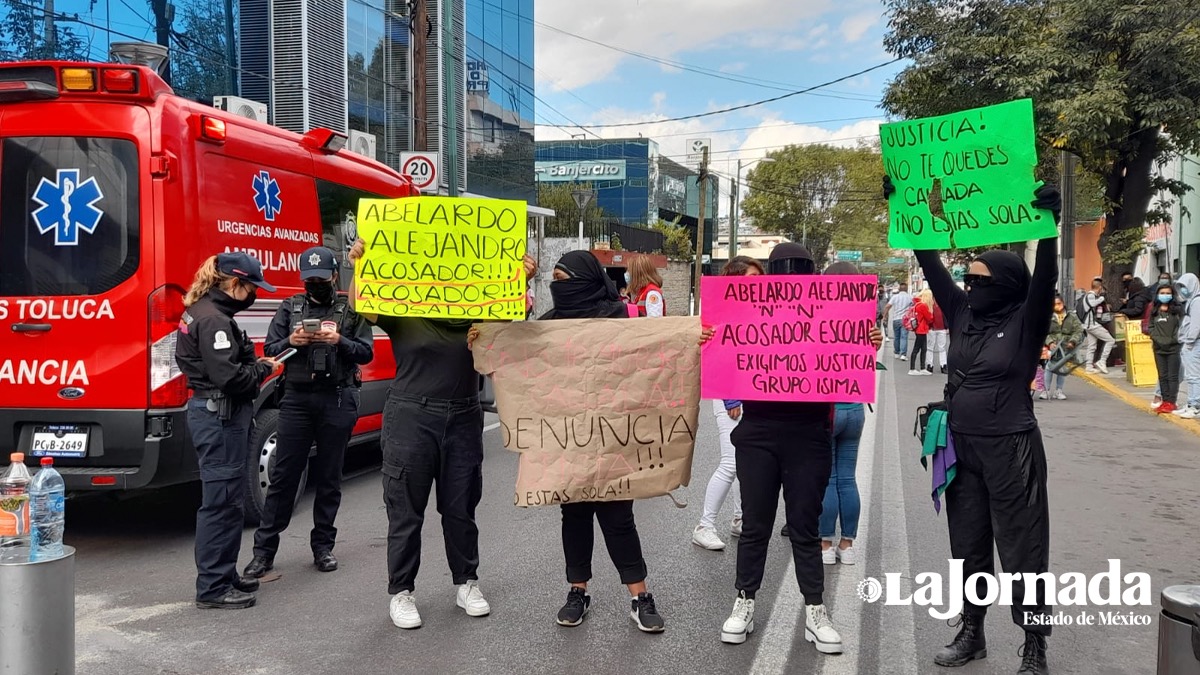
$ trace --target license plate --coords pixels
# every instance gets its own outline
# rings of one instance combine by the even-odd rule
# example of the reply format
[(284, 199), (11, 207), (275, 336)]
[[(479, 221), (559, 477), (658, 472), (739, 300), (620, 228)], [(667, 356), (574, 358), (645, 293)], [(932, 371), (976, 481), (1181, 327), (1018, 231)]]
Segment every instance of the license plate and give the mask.
[(90, 428), (82, 425), (44, 425), (35, 427), (29, 455), (37, 457), (41, 456), (71, 458), (81, 458), (86, 456), (90, 433)]

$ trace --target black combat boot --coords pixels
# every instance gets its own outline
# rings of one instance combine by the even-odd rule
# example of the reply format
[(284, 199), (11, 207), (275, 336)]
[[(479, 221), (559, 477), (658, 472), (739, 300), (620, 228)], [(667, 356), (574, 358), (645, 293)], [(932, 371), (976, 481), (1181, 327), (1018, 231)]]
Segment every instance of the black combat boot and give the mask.
[(1026, 632), (1025, 642), (1019, 653), (1022, 657), (1021, 668), (1017, 671), (1017, 675), (1049, 675), (1049, 671), (1046, 658), (1047, 642), (1045, 636), (1029, 632)]
[(960, 623), (961, 628), (953, 641), (935, 655), (934, 660), (937, 665), (945, 667), (955, 667), (962, 666), (973, 660), (986, 658), (987, 654), (984, 630), (984, 617), (962, 614)]

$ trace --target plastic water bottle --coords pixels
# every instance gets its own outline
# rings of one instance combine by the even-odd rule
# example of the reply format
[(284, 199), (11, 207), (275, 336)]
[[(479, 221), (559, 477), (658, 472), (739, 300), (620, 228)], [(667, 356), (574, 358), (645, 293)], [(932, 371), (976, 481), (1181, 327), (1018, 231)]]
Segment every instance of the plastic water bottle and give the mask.
[(0, 560), (14, 560), (30, 547), (30, 510), (28, 488), (32, 478), (24, 463), (24, 453), (12, 453), (10, 456), (11, 464), (0, 478)]
[(32, 560), (49, 560), (63, 556), (63, 538), (65, 523), (65, 484), (63, 479), (53, 466), (53, 459), (49, 457), (41, 458), (42, 467), (34, 477), (29, 486), (30, 507), (32, 526)]

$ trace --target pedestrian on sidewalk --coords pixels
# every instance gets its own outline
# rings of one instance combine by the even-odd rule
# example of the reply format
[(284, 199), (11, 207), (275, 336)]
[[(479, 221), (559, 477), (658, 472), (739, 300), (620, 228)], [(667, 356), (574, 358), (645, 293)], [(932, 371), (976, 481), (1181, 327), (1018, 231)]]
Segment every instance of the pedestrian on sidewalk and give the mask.
[[(935, 296), (945, 312), (951, 329), (950, 381), (945, 392), (950, 436), (956, 452), (955, 475), (944, 491), (952, 556), (963, 561), (965, 579), (981, 573), (995, 577), (995, 552), (997, 548), (1006, 573), (1018, 575), (1047, 573), (1049, 558), (1049, 520), (1045, 450), (1029, 389), (1050, 325), (1057, 275), (1057, 237), (1039, 240), (1032, 279), (1022, 258), (1008, 251), (994, 250), (981, 254), (970, 265), (964, 280), (965, 291), (957, 287), (936, 251), (919, 250), (914, 253)], [(1013, 590), (1012, 620), (1025, 631), (1020, 675), (1047, 674), (1046, 641), (1051, 632), (1045, 585), (1037, 584), (1027, 595), (1023, 581), (1016, 581)], [(961, 666), (987, 655), (983, 622), (988, 606), (971, 603), (968, 594), (959, 632), (951, 643), (934, 657), (935, 664), (945, 667)], [(1057, 222), (1062, 201), (1055, 187), (1038, 188), (1034, 208), (1051, 209)], [(978, 577), (974, 597), (986, 597), (986, 584)], [(884, 198), (896, 191), (889, 177), (884, 178)]]
[[(856, 565), (856, 550), (853, 545), (856, 538), (861, 508), (861, 501), (856, 479), (856, 470), (861, 438), (865, 424), (865, 411), (863, 403), (839, 403), (835, 406), (832, 433), (832, 469), (822, 505), (822, 509), (819, 521), (823, 565), (833, 565), (840, 561), (844, 565)], [(860, 270), (850, 262), (838, 262), (826, 268), (824, 275), (858, 275)], [(837, 528), (840, 523), (840, 542), (835, 537)]]
[[(420, 565), (423, 523), (431, 492), (435, 493), (451, 579), (456, 588), (455, 604), (470, 617), (489, 616), (491, 608), (478, 584), (479, 534), (475, 513), (482, 495), (483, 413), (479, 399), (479, 380), (467, 339), (472, 320), (428, 319), (421, 317), (397, 317), (359, 313), (389, 336), (397, 371), (384, 405), (381, 436), (383, 496), (388, 522), (387, 545), (389, 616), (396, 627), (408, 630), (424, 625), (413, 594)], [(352, 265), (365, 254), (365, 242), (358, 238), (347, 256)], [(528, 279), (536, 273), (537, 262), (526, 254), (523, 267)], [(356, 296), (352, 283), (350, 297)]]
[(1045, 340), (1045, 346), (1049, 353), (1045, 368), (1039, 365), (1040, 374), (1044, 381), (1044, 385), (1039, 393), (1039, 398), (1046, 400), (1050, 398), (1057, 400), (1066, 400), (1064, 388), (1070, 362), (1083, 333), (1082, 325), (1076, 316), (1067, 310), (1065, 302), (1061, 295), (1056, 294), (1050, 324), (1050, 330)]
[(932, 356), (929, 372), (938, 372), (943, 375), (947, 374), (949, 341), (949, 333), (943, 312), (930, 293), (930, 301), (932, 305), (932, 319), (930, 323), (929, 340), (929, 350)]
[(1156, 411), (1160, 414), (1176, 412), (1179, 386), (1179, 377), (1181, 358), (1180, 327), (1182, 323), (1182, 308), (1175, 300), (1174, 289), (1170, 286), (1162, 286), (1157, 289), (1157, 293), (1153, 307), (1155, 311), (1150, 320), (1149, 335), (1152, 341), (1162, 401)]
[[(286, 364), (281, 385), (276, 454), (259, 526), (254, 535), (254, 556), (243, 572), (247, 578), (260, 578), (273, 568), (282, 533), (290, 524), (302, 475), (307, 466), (309, 473), (308, 482), (315, 487), (310, 545), (317, 570), (330, 573), (339, 567), (333, 552), (337, 531), (334, 524), (341, 502), (341, 479), (345, 450), (358, 419), (360, 376), (359, 368), (373, 359), (372, 327), (351, 308), (348, 296), (337, 292), (339, 262), (330, 248), (313, 246), (300, 255), (300, 280), (306, 291), (281, 303), (268, 330), (263, 353), (275, 357), (291, 348), (298, 351)], [(316, 451), (310, 461), (310, 452), (315, 445)]]
[(196, 606), (207, 609), (242, 609), (254, 606), (260, 581), (237, 576), (237, 563), (244, 523), (243, 502), (247, 481), (246, 471), (255, 400), (264, 381), (282, 370), (284, 364), (269, 357), (255, 358), (254, 346), (233, 317), (254, 305), (258, 288), (275, 293), (276, 288), (265, 281), (260, 263), (244, 252), (230, 252), (210, 257), (201, 265), (183, 302), (185, 309), (180, 322), (174, 357), (193, 394), (187, 405), (187, 424), (197, 456), (202, 489), (202, 503), (197, 513), (195, 541), (196, 583)]
[(899, 286), (899, 291), (891, 296), (885, 308), (883, 325), (887, 326), (887, 322), (890, 316), (892, 330), (894, 335), (893, 349), (895, 358), (903, 361), (907, 359), (908, 331), (903, 324), (903, 319), (913, 304), (913, 297), (908, 292), (908, 284), (901, 282)]
[[(784, 494), (786, 519), (798, 584), (804, 598), (804, 635), (821, 653), (842, 653), (842, 641), (830, 618), (824, 602), (824, 577), (819, 530), (819, 517), (832, 466), (832, 434), (833, 408), (829, 403), (748, 401), (743, 401), (743, 418), (730, 437), (735, 447), (737, 475), (742, 487), (743, 533), (737, 550), (736, 595), (733, 611), (720, 630), (723, 643), (742, 644), (754, 629), (755, 596), (762, 582), (780, 491)], [(812, 275), (817, 271), (811, 253), (800, 244), (785, 242), (773, 248), (766, 269), (770, 275)], [(882, 333), (876, 328), (870, 337), (876, 350), (882, 343)], [(711, 329), (706, 329), (704, 339), (711, 338)]]
[[(1099, 276), (1093, 279), (1091, 290), (1083, 298), (1083, 316), (1079, 317), (1087, 335), (1085, 350), (1086, 362), (1086, 373), (1108, 373), (1107, 363), (1115, 342), (1114, 337), (1104, 325), (1112, 320), (1108, 307), (1103, 281)], [(1097, 362), (1096, 348), (1102, 342), (1103, 346)]]
[(915, 336), (910, 365), (909, 375), (925, 376), (931, 374), (927, 371), (928, 351), (928, 336), (933, 316), (931, 308), (933, 302), (932, 293), (927, 289), (920, 293), (913, 303), (911, 315), (915, 320), (912, 324), (912, 329)]
[[(665, 622), (658, 613), (654, 597), (646, 588), (647, 569), (635, 520), (632, 500), (569, 503), (561, 506), (561, 532), (567, 582), (570, 586), (566, 602), (557, 615), (558, 625), (571, 627), (581, 625), (590, 608), (591, 596), (586, 592), (591, 578), (595, 523), (599, 524), (611, 559), (631, 597), (630, 617), (642, 632), (658, 633), (665, 629)], [(622, 300), (615, 285), (593, 254), (588, 251), (572, 251), (565, 254), (555, 266), (550, 289), (554, 304), (552, 309), (541, 316), (541, 320), (600, 318), (627, 318), (638, 315), (637, 307)]]
[[(735, 450), (730, 437), (742, 416), (742, 402), (735, 400), (713, 400), (713, 407), (719, 434), (720, 460), (707, 485), (701, 519), (692, 536), (692, 542), (699, 547), (709, 550), (723, 550), (726, 544), (715, 531), (715, 521), (727, 495), (732, 497), (734, 510), (730, 536), (737, 537), (741, 535), (743, 524), (740, 487), (737, 483)], [(758, 261), (748, 256), (736, 256), (723, 267), (722, 276), (752, 276), (764, 274), (764, 270)]]
[(1182, 418), (1191, 419), (1200, 417), (1200, 281), (1194, 273), (1187, 273), (1182, 276), (1176, 284), (1176, 291), (1180, 300), (1185, 303), (1179, 334), (1179, 339), (1182, 345), (1181, 357), (1188, 386), (1186, 406), (1174, 413)]

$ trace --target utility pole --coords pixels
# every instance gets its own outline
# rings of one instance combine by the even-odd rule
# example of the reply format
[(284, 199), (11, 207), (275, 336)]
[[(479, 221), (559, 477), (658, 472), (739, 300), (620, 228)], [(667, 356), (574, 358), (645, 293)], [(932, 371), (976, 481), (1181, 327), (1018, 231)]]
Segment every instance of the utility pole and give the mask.
[(1068, 151), (1061, 151), (1060, 157), (1062, 202), (1060, 247), (1062, 262), (1060, 266), (1060, 292), (1070, 307), (1074, 299), (1075, 282), (1074, 277), (1076, 204), (1075, 173), (1076, 157)]
[(45, 0), (44, 9), (44, 58), (49, 59), (55, 59), (57, 56), (57, 37), (54, 12), (54, 0)]
[[(169, 50), (174, 7), (166, 0), (151, 0), (151, 9), (155, 18), (156, 36), (156, 43)], [(170, 69), (170, 60), (168, 59), (161, 68), (160, 75), (167, 84), (171, 84)]]
[(446, 140), (445, 147), (449, 179), (448, 196), (459, 197), (459, 168), (457, 115), (458, 105), (457, 74), (462, 65), (456, 63), (454, 56), (454, 43), (453, 8), (455, 0), (440, 0), (439, 5), (442, 17), (442, 52), (443, 66), (442, 73), (443, 81), (442, 85), (445, 99), (443, 124), (445, 132), (443, 136)]
[(421, 152), (428, 151), (427, 104), (427, 53), (429, 21), (426, 0), (412, 0), (412, 10), (410, 29), (412, 36), (412, 73), (413, 95), (412, 101), (414, 140), (414, 150)]
[[(727, 258), (731, 259), (737, 256), (738, 244), (737, 206), (737, 195), (739, 188), (737, 175), (731, 179), (729, 222), (730, 235)], [(739, 160), (739, 174), (741, 161)]]
[(233, 14), (233, 0), (224, 0), (225, 37), (226, 45), (227, 73), (227, 92), (232, 95), (239, 94), (239, 90), (237, 70), (237, 55), (235, 43), (235, 30)]
[(693, 315), (700, 315), (700, 289), (702, 273), (705, 232), (706, 203), (707, 195), (709, 150), (706, 145), (703, 150), (699, 173), (699, 202), (697, 228), (697, 241), (695, 254), (693, 300)]

